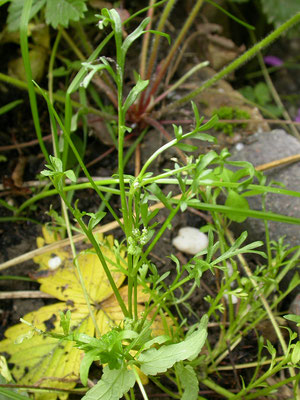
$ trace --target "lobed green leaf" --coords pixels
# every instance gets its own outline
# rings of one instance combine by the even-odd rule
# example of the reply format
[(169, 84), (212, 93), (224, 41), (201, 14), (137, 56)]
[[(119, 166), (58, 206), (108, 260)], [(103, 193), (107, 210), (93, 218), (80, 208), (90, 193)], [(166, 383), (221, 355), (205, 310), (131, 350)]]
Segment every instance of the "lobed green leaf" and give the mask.
[(46, 23), (52, 25), (53, 28), (57, 28), (60, 24), (64, 27), (68, 27), (70, 21), (77, 21), (84, 16), (84, 13), (87, 9), (87, 7), (84, 0), (47, 0), (45, 14), (46, 19)]
[(179, 376), (180, 382), (184, 390), (183, 397), (182, 395), (181, 400), (197, 400), (198, 396), (199, 386), (198, 379), (194, 369), (190, 366), (189, 365), (185, 366), (181, 365), (183, 364), (178, 364), (176, 368), (178, 376)]
[(207, 335), (207, 328), (208, 318), (205, 314), (201, 320), (198, 330), (189, 335), (185, 340), (180, 343), (168, 345), (165, 345), (158, 349), (152, 348), (144, 352), (139, 356), (138, 360), (140, 364), (140, 370), (147, 375), (155, 375), (159, 373), (167, 371), (170, 368), (177, 362), (182, 361), (187, 359), (192, 360), (196, 358), (200, 352), (205, 342)]
[(100, 381), (90, 390), (87, 393), (81, 400), (117, 400), (121, 398), (128, 390), (134, 386), (136, 379), (133, 371), (129, 370), (125, 367), (120, 369), (110, 370), (107, 365), (103, 370), (103, 374)]
[[(20, 26), (21, 16), (24, 4), (24, 0), (12, 0), (9, 6), (8, 10), (7, 25), (8, 31), (12, 32), (18, 30)], [(36, 15), (41, 8), (46, 4), (46, 0), (33, 0), (32, 5), (30, 12), (29, 20), (35, 15)]]

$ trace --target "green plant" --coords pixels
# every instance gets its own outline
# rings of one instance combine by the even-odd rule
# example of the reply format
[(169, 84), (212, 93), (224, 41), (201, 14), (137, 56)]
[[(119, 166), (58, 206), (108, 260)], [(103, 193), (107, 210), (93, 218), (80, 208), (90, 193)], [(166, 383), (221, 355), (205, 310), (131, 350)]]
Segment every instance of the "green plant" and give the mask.
[[(67, 27), (71, 21), (77, 21), (83, 17), (85, 11), (87, 11), (86, 0), (33, 0), (30, 12), (30, 19), (36, 16), (44, 8), (46, 23), (56, 29), (60, 25), (64, 27)], [(21, 16), (24, 4), (23, 1), (17, 0), (11, 0), (8, 10), (7, 27), (9, 31), (15, 31), (19, 29), (21, 21)]]
[[(238, 119), (249, 119), (250, 117), (249, 113), (241, 109), (234, 107), (229, 107), (223, 106), (225, 107), (221, 107), (218, 109), (213, 111), (213, 115), (217, 115), (219, 119), (231, 120)], [(239, 128), (244, 128), (246, 127), (246, 123), (233, 123), (217, 122), (214, 128), (222, 131), (230, 136), (233, 136), (234, 132), (233, 133), (234, 128), (241, 127)]]
[[(246, 244), (246, 232), (234, 241), (228, 229), (231, 220), (241, 221), (249, 216), (299, 223), (299, 219), (248, 209), (247, 196), (272, 192), (300, 197), (299, 193), (265, 185), (264, 177), (248, 163), (228, 161), (229, 154), (227, 150), (187, 157), (184, 163), (175, 160), (171, 167), (156, 175), (151, 172), (151, 167), (161, 154), (175, 147), (186, 153), (195, 151), (197, 147), (185, 141), (191, 139), (215, 142), (214, 138), (205, 132), (217, 123), (216, 116), (204, 125), (194, 102), (192, 105), (196, 127), (184, 134), (181, 126), (173, 125), (173, 139), (155, 151), (144, 164), (136, 177), (125, 173), (124, 136), (130, 129), (127, 121), (129, 110), (136, 108), (149, 84), (148, 79), (138, 76), (133, 88), (124, 97), (124, 71), (127, 51), (134, 42), (147, 32), (148, 18), (142, 21), (138, 27), (124, 39), (120, 17), (116, 11), (103, 9), (100, 18), (101, 24), (111, 28), (116, 48), (116, 62), (102, 56), (96, 61), (90, 60), (78, 74), (68, 88), (65, 117), (62, 121), (46, 92), (39, 88), (47, 103), (54, 132), (54, 156), (49, 156), (43, 175), (49, 177), (55, 189), (51, 194), (58, 193), (67, 209), (73, 216), (93, 248), (87, 252), (96, 257), (116, 299), (118, 312), (122, 314), (122, 321), (111, 318), (111, 329), (106, 333), (100, 332), (97, 316), (101, 306), (87, 289), (85, 276), (94, 277), (80, 262), (81, 255), (76, 252), (68, 213), (64, 212), (65, 224), (70, 240), (75, 269), (69, 266), (82, 288), (80, 307), (70, 312), (75, 304), (63, 303), (59, 321), (56, 313), (52, 319), (51, 312), (57, 307), (52, 306), (48, 319), (39, 321), (41, 327), (33, 321), (39, 312), (24, 317), (25, 323), (17, 327), (29, 348), (35, 336), (43, 344), (49, 337), (60, 351), (61, 360), (65, 360), (62, 346), (72, 347), (79, 358), (80, 350), (85, 352), (80, 369), (80, 376), (85, 392), (91, 364), (95, 361), (104, 364), (101, 380), (85, 395), (85, 399), (117, 399), (123, 396), (134, 399), (133, 385), (137, 382), (145, 400), (148, 396), (136, 368), (140, 368), (157, 386), (171, 397), (197, 399), (199, 383), (228, 399), (247, 399), (271, 396), (275, 389), (293, 382), (296, 397), (298, 377), (293, 369), (300, 360), (295, 355), (298, 351), (295, 333), (290, 331), (287, 344), (278, 326), (277, 305), (300, 283), (297, 273), (286, 290), (273, 295), (282, 279), (297, 263), (300, 253), (299, 248), (287, 250), (282, 241), (277, 244), (268, 243), (267, 255), (257, 250), (261, 242)], [(100, 71), (106, 72), (115, 85), (117, 96), (118, 119), (116, 137), (118, 141), (118, 172), (114, 177), (98, 182), (92, 179), (73, 141), (71, 130), (72, 111), (71, 94), (79, 89), (83, 92), (88, 89), (92, 76)], [(210, 211), (213, 220), (202, 229), (208, 233), (209, 247), (183, 263), (170, 254), (175, 274), (167, 272), (161, 276), (149, 256), (178, 213), (189, 208)], [(262, 319), (269, 319), (277, 335), (283, 355), (278, 357), (276, 348), (269, 342), (258, 337), (256, 359), (251, 363), (235, 365), (233, 369), (255, 368), (252, 375), (234, 395), (228, 387), (217, 384), (214, 374), (223, 371), (221, 363), (252, 329), (256, 328)], [(95, 227), (103, 222), (105, 213), (101, 210), (92, 214), (81, 209), (68, 195), (69, 191), (84, 189), (88, 187), (95, 190), (123, 231), (124, 237), (123, 243), (113, 242), (114, 262), (105, 253), (98, 237), (94, 232)], [(207, 306), (203, 317), (189, 305), (188, 300), (201, 284), (205, 272), (220, 276), (216, 290), (204, 298)], [(76, 174), (68, 168), (58, 144), (57, 124), (62, 131), (65, 143), (70, 147), (89, 182), (83, 185), (77, 184)], [(154, 322), (159, 315), (164, 321), (172, 320), (173, 325), (166, 335), (155, 335)], [(243, 253), (256, 254), (264, 259), (252, 273), (243, 257)], [(117, 194), (120, 198), (122, 219), (104, 196), (105, 192)], [(167, 214), (162, 224), (156, 219), (158, 211), (149, 208), (152, 201), (164, 204)], [(267, 383), (269, 378), (288, 368), (291, 375), (272, 385)], [(50, 395), (48, 388), (30, 386), (29, 390), (35, 393), (36, 398)], [(16, 348), (10, 335), (0, 347), (13, 352)], [(127, 285), (120, 289), (115, 275), (122, 273), (127, 279)], [(175, 392), (155, 376), (163, 373), (171, 385), (177, 388)], [(208, 321), (217, 323), (216, 334), (208, 334)], [(55, 280), (49, 280), (63, 297), (70, 288), (60, 289)], [(183, 314), (184, 307), (197, 322), (191, 325)], [(67, 264), (63, 264), (52, 278), (66, 274)], [(165, 185), (173, 185), (179, 197), (166, 192)], [(146, 294), (145, 309), (140, 314), (139, 299)], [(227, 198), (224, 207), (217, 203), (222, 192)], [(127, 253), (126, 267), (121, 256), (123, 247)], [(17, 357), (16, 369), (26, 370)], [(231, 165), (238, 169), (234, 173), (225, 166)], [(66, 184), (66, 177), (74, 183), (69, 188)], [(62, 385), (50, 396), (56, 398)], [(98, 49), (98, 53), (103, 50), (107, 37)], [(48, 332), (46, 323), (55, 325)], [(85, 308), (84, 318), (77, 315)], [(259, 180), (260, 184), (253, 185), (254, 178)], [(205, 341), (206, 351), (201, 353)], [(24, 16), (30, 10), (25, 7)], [(162, 33), (152, 30), (156, 36)], [(231, 270), (226, 262), (231, 262)]]
[(277, 106), (273, 104), (272, 98), (267, 84), (263, 82), (258, 82), (254, 87), (250, 86), (246, 86), (240, 89), (240, 91), (244, 97), (251, 101), (251, 102), (256, 103), (275, 116), (278, 117), (282, 116), (282, 110)]

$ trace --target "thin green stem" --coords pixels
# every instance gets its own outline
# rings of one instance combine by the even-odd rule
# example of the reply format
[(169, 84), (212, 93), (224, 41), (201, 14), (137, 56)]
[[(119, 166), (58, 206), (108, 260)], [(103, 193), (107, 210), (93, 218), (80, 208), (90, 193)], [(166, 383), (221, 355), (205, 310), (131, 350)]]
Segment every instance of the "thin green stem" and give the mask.
[(174, 391), (172, 391), (162, 384), (159, 379), (156, 378), (151, 376), (150, 378), (152, 382), (154, 382), (155, 385), (172, 398), (175, 399), (179, 399), (182, 397), (179, 395), (177, 395), (172, 392)]
[[(187, 201), (187, 205), (201, 210), (212, 211), (216, 211), (222, 213), (236, 213), (244, 216), (293, 224), (300, 224), (300, 218), (291, 217), (270, 212), (265, 212), (253, 210), (242, 210), (238, 208), (204, 203), (198, 202), (200, 203), (191, 202)], [(64, 187), (64, 191), (80, 190), (84, 189), (93, 188), (95, 184), (99, 190), (119, 195), (121, 191), (101, 185), (105, 185), (118, 184), (118, 180), (113, 179), (109, 179), (106, 181), (93, 181), (93, 184), (87, 183), (72, 185)], [(16, 212), (16, 216), (20, 214), (25, 209), (35, 203), (35, 202), (44, 198), (58, 194), (57, 189), (51, 189), (53, 190), (46, 191), (34, 196), (23, 203)], [(276, 193), (295, 196), (296, 197), (300, 197), (300, 193), (283, 189), (266, 187), (255, 185), (249, 185), (247, 189), (254, 189), (261, 192), (272, 193)], [(238, 188), (241, 184), (230, 182), (219, 182), (215, 181), (211, 182), (204, 181), (199, 183), (199, 186), (203, 185), (210, 186), (215, 186), (231, 188)], [(164, 180), (156, 182), (159, 184), (178, 184), (178, 181), (174, 179)], [(170, 201), (176, 204), (180, 200), (176, 199), (171, 199)], [(125, 182), (129, 182), (126, 179)], [(102, 193), (100, 194), (104, 197)]]
[(4, 207), (13, 212), (17, 212), (17, 207), (14, 206), (10, 204), (4, 200), (0, 198), (0, 204), (3, 208)]
[(65, 29), (61, 28), (62, 35), (65, 40), (78, 58), (79, 60), (84, 61), (86, 60), (86, 58), (82, 52), (80, 50), (68, 33), (67, 33)]
[(133, 371), (135, 375), (136, 379), (137, 382), (139, 387), (144, 400), (149, 400), (146, 392), (137, 370), (135, 366), (133, 366)]
[(82, 290), (89, 312), (91, 318), (94, 326), (97, 337), (101, 337), (101, 334), (90, 302), (89, 295), (85, 286), (85, 284), (78, 260), (75, 245), (73, 239), (72, 232), (68, 215), (67, 207), (69, 208), (70, 204), (66, 203), (67, 198), (63, 192), (60, 194), (62, 201), (62, 209), (64, 218), (66, 225), (67, 233), (70, 241), (70, 245), (73, 257), (73, 261), (77, 272)]
[(300, 21), (300, 12), (292, 17), (286, 22), (276, 29), (265, 38), (251, 48), (219, 72), (215, 74), (212, 78), (208, 80), (202, 85), (198, 88), (190, 93), (179, 100), (165, 107), (158, 112), (153, 116), (156, 118), (160, 118), (163, 114), (181, 106), (194, 98), (206, 89), (210, 87), (218, 81), (238, 68), (244, 63), (246, 62), (259, 52), (261, 50), (270, 44), (279, 37), (287, 30)]
[(84, 48), (86, 54), (92, 54), (93, 50), (93, 47), (90, 42), (85, 31), (84, 30), (83, 25), (81, 22), (77, 22), (76, 25), (76, 29), (77, 33), (79, 36), (82, 44)]
[(78, 210), (77, 212), (68, 201), (63, 191), (60, 191), (60, 195), (63, 199), (68, 208), (76, 219), (80, 227), (86, 236), (90, 241), (95, 250), (98, 257), (101, 263), (105, 273), (118, 302), (121, 309), (125, 317), (129, 316), (127, 309), (111, 274), (110, 270), (103, 255), (98, 242), (91, 231), (87, 229), (81, 218), (78, 214)]
[(194, 291), (197, 287), (198, 286), (195, 280), (192, 286), (186, 294), (179, 299), (174, 301), (172, 304), (176, 305), (180, 304), (184, 302), (192, 295)]
[[(230, 371), (234, 368), (233, 367), (232, 365), (224, 365), (226, 366), (211, 367), (208, 371), (208, 373), (212, 373), (216, 371)], [(235, 364), (234, 367), (236, 369), (241, 369), (254, 368), (256, 367), (258, 363), (256, 362), (252, 362), (248, 363), (240, 364)], [(282, 356), (278, 357), (277, 357), (273, 360), (274, 359), (270, 359), (260, 362), (262, 363), (258, 364), (262, 366), (272, 364), (275, 360), (275, 362), (279, 362), (283, 360), (285, 358)]]
[(226, 398), (231, 399), (233, 396), (233, 394), (229, 391), (222, 387), (218, 385), (213, 381), (207, 378), (206, 379), (202, 379), (201, 382), (202, 383), (208, 387), (213, 390), (217, 393), (225, 397)]
[(243, 389), (236, 395), (231, 397), (231, 400), (246, 399), (248, 400), (254, 398), (254, 399), (259, 397), (263, 394), (270, 394), (274, 388), (277, 388), (288, 383), (299, 379), (299, 375), (297, 376), (293, 376), (282, 381), (270, 387), (263, 389), (259, 390), (254, 393), (247, 395), (248, 392), (258, 387), (270, 377), (281, 371), (285, 364), (286, 364), (286, 360), (284, 360), (278, 364), (273, 368), (270, 369), (256, 380), (253, 384), (248, 387)]

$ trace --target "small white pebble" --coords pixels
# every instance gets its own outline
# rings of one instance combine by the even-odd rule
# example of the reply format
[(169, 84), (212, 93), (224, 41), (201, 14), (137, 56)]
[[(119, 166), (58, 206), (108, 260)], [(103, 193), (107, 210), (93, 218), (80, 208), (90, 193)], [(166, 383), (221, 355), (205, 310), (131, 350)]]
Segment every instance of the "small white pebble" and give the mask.
[(240, 151), (244, 148), (244, 144), (242, 143), (237, 143), (236, 146), (235, 145), (237, 151)]
[(48, 265), (51, 270), (55, 270), (56, 269), (61, 265), (62, 261), (60, 257), (58, 256), (56, 256), (52, 258), (48, 261)]
[(192, 227), (184, 227), (179, 230), (178, 236), (174, 238), (172, 242), (175, 247), (179, 250), (188, 254), (194, 255), (203, 250), (207, 248), (208, 244), (208, 239), (207, 235), (199, 231), (199, 229)]

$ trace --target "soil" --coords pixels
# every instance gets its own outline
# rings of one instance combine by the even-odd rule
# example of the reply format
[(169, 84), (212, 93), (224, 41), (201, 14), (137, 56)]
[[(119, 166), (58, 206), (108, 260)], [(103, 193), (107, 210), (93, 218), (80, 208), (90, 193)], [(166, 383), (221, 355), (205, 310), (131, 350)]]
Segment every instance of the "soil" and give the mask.
[[(25, 220), (14, 221), (9, 219), (12, 213), (6, 208), (0, 207), (0, 216), (3, 220), (0, 226), (0, 263), (26, 253), (36, 248), (36, 237), (41, 234), (41, 226), (52, 219), (46, 214), (50, 207), (59, 210), (60, 206), (59, 199), (55, 196), (41, 200), (25, 210), (22, 216)], [(7, 159), (1, 163), (0, 178), (3, 186), (0, 192), (1, 198), (17, 207), (34, 194), (34, 190), (26, 187), (21, 183), (36, 180), (37, 175), (44, 167), (45, 162), (38, 145), (36, 144), (29, 147), (0, 151)], [(11, 86), (0, 83), (0, 106), (21, 98), (24, 102), (14, 110), (0, 116), (0, 140), (1, 146), (15, 145), (36, 140), (27, 93)], [(187, 226), (202, 227), (210, 216), (206, 214), (196, 214), (189, 208), (186, 212), (178, 214), (173, 221), (172, 230), (167, 230), (159, 244), (150, 255), (161, 274), (174, 269), (168, 256), (173, 253), (184, 263), (187, 256), (176, 251), (172, 245), (172, 239), (176, 234), (180, 227)], [(0, 332), (2, 336), (8, 327), (18, 322), (21, 316), (46, 304), (52, 303), (51, 299), (33, 299), (27, 298), (15, 299), (10, 298), (1, 300), (0, 318), (1, 322)], [(279, 92), (283, 96), (284, 104), (291, 115), (295, 116), (300, 105), (300, 99), (296, 96), (300, 90), (300, 70), (292, 71), (286, 67), (271, 75)], [(191, 299), (191, 308), (195, 311), (194, 315), (184, 308), (181, 310), (191, 323), (196, 323), (196, 315), (201, 316), (206, 311), (207, 305), (202, 299), (210, 292), (215, 295), (218, 291), (217, 279), (208, 271), (202, 278), (204, 285), (197, 289)], [(198, 152), (205, 152), (213, 147), (217, 152), (224, 147), (232, 147), (238, 142), (247, 142), (256, 129), (237, 129), (233, 137), (217, 132), (212, 132), (218, 139), (218, 145), (214, 146), (203, 144), (199, 147)], [(296, 61), (294, 54), (299, 54), (300, 39), (285, 39), (270, 47), (267, 53), (280, 56), (284, 61)], [(232, 353), (233, 360), (240, 363), (254, 361), (257, 352), (255, 335), (252, 331), (239, 348), (239, 353)], [(149, 130), (141, 146), (141, 166), (152, 152), (166, 141), (166, 137), (154, 130)], [(117, 164), (116, 150), (90, 168), (91, 175), (108, 177), (116, 172)], [(90, 135), (88, 141), (86, 160), (87, 164), (111, 148), (110, 144), (101, 142), (96, 135)], [(0, 288), (2, 292), (29, 290), (38, 290), (39, 286), (36, 282), (4, 279), (0, 281)], [(38, 266), (30, 260), (2, 271), (2, 275), (25, 277), (32, 276)], [(83, 191), (77, 194), (80, 208), (90, 212), (96, 212), (100, 199), (91, 191)], [(0, 46), (0, 72), (7, 73), (7, 64), (13, 57), (14, 45)], [(163, 156), (155, 163), (153, 172), (157, 173), (172, 165), (171, 157), (181, 157), (173, 150)], [(44, 103), (39, 100), (39, 110), (43, 135), (50, 134), (48, 112)], [(199, 57), (193, 45), (188, 51), (188, 56), (182, 60), (181, 70), (186, 71)], [(185, 119), (192, 119), (191, 106), (187, 105), (177, 114), (164, 116), (164, 120)], [(214, 377), (216, 382), (223, 386), (226, 381), (228, 389), (236, 387), (233, 375), (225, 374)], [(13, 180), (13, 174), (22, 157), (25, 161), (24, 171), (20, 175), (21, 184), (19, 187)], [(254, 85), (256, 80), (246, 81), (238, 73), (234, 81), (231, 76), (231, 83), (235, 86)], [(221, 397), (203, 388), (202, 394), (213, 400)], [(148, 391), (152, 399), (161, 398), (161, 394), (157, 394), (157, 388), (154, 387)], [(127, 174), (134, 174), (135, 163), (133, 157), (128, 165)], [(198, 102), (200, 114), (207, 110), (202, 97)], [(119, 200), (113, 197), (112, 204), (116, 211), (120, 208)], [(128, 63), (134, 65), (138, 55), (131, 53), (132, 59)], [(181, 15), (176, 8), (174, 27), (176, 21)], [(51, 153), (51, 144), (48, 140), (45, 145)], [(122, 233), (117, 230), (113, 232), (118, 239)], [(162, 211), (159, 218), (163, 221), (166, 212)], [(167, 131), (172, 135), (172, 128), (166, 124)], [(252, 69), (257, 70), (257, 65), (251, 64)], [(188, 83), (197, 86), (199, 81)], [(109, 216), (102, 223), (110, 222)], [(40, 84), (46, 88), (46, 80)], [(299, 75), (299, 79), (295, 79), (295, 74)], [(166, 193), (173, 188), (166, 188)], [(198, 75), (196, 79), (204, 79)]]

